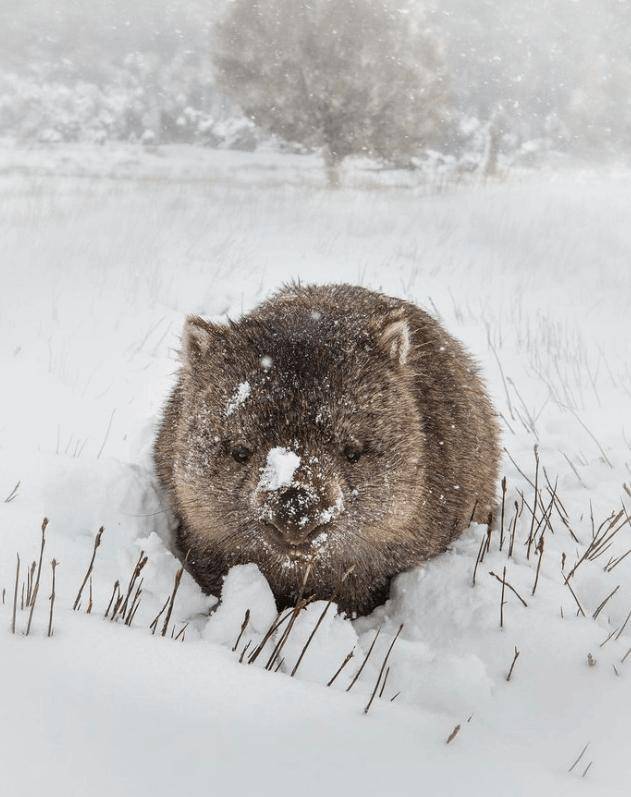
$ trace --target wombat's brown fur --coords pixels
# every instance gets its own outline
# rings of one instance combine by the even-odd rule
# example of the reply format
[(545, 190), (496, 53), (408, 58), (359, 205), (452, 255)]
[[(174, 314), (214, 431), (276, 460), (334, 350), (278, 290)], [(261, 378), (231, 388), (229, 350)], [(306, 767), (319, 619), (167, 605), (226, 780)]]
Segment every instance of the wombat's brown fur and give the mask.
[[(348, 285), (290, 286), (237, 322), (223, 327), (190, 316), (184, 330), (183, 367), (167, 406), (155, 448), (157, 472), (179, 523), (176, 540), (189, 569), (205, 591), (219, 595), (224, 574), (235, 564), (255, 562), (266, 576), (280, 605), (294, 602), (308, 560), (313, 563), (305, 591), (327, 599), (335, 592), (341, 609), (365, 614), (385, 599), (391, 577), (439, 553), (474, 519), (484, 523), (494, 502), (499, 453), (497, 426), (493, 410), (473, 361), (437, 321), (410, 303)], [(352, 566), (353, 570), (340, 586), (341, 576)]]

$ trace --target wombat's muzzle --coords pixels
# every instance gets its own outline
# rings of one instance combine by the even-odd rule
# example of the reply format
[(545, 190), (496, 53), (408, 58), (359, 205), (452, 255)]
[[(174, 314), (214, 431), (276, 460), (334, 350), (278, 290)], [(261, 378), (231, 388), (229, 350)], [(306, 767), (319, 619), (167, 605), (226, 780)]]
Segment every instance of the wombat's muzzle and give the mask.
[(304, 545), (312, 538), (341, 511), (341, 498), (331, 500), (326, 491), (324, 495), (318, 490), (309, 486), (291, 486), (281, 492), (277, 492), (267, 504), (266, 523), (273, 528), (276, 535), (284, 542), (289, 545)]

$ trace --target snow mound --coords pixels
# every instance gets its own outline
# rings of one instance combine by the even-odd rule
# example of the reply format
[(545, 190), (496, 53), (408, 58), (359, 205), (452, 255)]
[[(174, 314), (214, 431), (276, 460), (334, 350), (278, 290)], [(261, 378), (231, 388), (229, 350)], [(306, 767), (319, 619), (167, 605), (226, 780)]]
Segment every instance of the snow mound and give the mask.
[(247, 639), (252, 640), (254, 648), (277, 616), (276, 604), (271, 590), (266, 580), (255, 563), (233, 567), (225, 577), (222, 590), (220, 603), (216, 611), (211, 615), (203, 632), (203, 639), (221, 644), (233, 646), (247, 613)]

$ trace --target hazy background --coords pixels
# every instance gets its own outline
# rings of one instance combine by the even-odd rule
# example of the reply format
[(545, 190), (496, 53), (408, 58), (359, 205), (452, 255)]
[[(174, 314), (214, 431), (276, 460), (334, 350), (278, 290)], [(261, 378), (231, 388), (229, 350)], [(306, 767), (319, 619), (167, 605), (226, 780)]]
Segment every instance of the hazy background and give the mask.
[[(185, 143), (250, 150), (271, 142), (269, 135), (256, 128), (216, 87), (212, 64), (214, 23), (229, 3), (192, 0), (101, 0), (89, 2), (78, 0), (2, 0), (0, 7), (0, 138), (29, 142), (116, 141), (154, 143)], [(426, 3), (399, 3), (407, 13), (418, 14), (441, 54), (450, 96), (450, 121), (431, 148), (474, 165), (482, 158), (492, 123), (501, 157), (509, 164), (532, 165), (569, 158), (593, 161), (628, 159), (631, 143), (631, 4), (625, 0), (540, 0), (528, 4), (518, 0), (430, 0)], [(282, 149), (281, 140), (271, 144)]]

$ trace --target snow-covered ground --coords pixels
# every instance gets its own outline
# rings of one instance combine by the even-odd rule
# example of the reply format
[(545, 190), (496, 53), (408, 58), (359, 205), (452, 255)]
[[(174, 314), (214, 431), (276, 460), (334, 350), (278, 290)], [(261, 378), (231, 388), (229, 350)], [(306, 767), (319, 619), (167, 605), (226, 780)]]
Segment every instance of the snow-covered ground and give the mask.
[[(0, 786), (6, 795), (338, 794), (623, 795), (631, 785), (630, 732), (631, 638), (631, 569), (629, 515), (631, 511), (631, 174), (578, 172), (451, 187), (437, 193), (371, 171), (335, 193), (325, 189), (315, 159), (265, 154), (170, 152), (165, 167), (156, 155), (77, 148), (67, 152), (0, 152), (0, 591), (0, 707)], [(440, 318), (479, 358), (503, 422), (507, 487), (503, 551), (496, 531), (471, 583), (485, 527), (471, 527), (448, 553), (398, 578), (388, 604), (354, 623), (328, 610), (293, 678), (289, 676), (325, 606), (315, 603), (297, 617), (278, 672), (264, 671), (281, 628), (251, 665), (247, 661), (276, 615), (270, 591), (253, 566), (231, 572), (219, 610), (208, 618), (213, 601), (184, 575), (164, 638), (148, 628), (172, 591), (178, 564), (168, 549), (168, 520), (152, 481), (150, 451), (159, 411), (177, 368), (178, 336), (185, 313), (198, 312), (218, 320), (247, 311), (284, 281), (298, 277), (304, 281), (349, 281), (412, 299)], [(17, 554), (21, 557), (20, 586), (40, 549), (42, 517), (49, 517), (39, 593), (28, 638), (29, 609), (17, 607), (16, 635), (10, 633)], [(141, 551), (148, 556), (133, 622), (103, 619), (116, 579), (125, 591)], [(100, 525), (105, 527), (93, 568), (91, 613), (88, 583), (78, 611), (72, 610)], [(364, 713), (386, 654), (401, 624), (383, 692)], [(47, 638), (52, 557), (58, 561), (52, 638)], [(535, 477), (539, 488), (536, 541), (527, 557)], [(380, 627), (381, 633), (357, 682), (346, 692)], [(355, 654), (329, 689), (326, 685), (352, 649)], [(247, 608), (252, 613), (236, 651), (232, 652)], [(518, 508), (512, 555), (508, 556), (516, 500)], [(519, 654), (509, 683), (506, 678), (517, 647)], [(499, 627), (504, 566), (506, 586)]]

